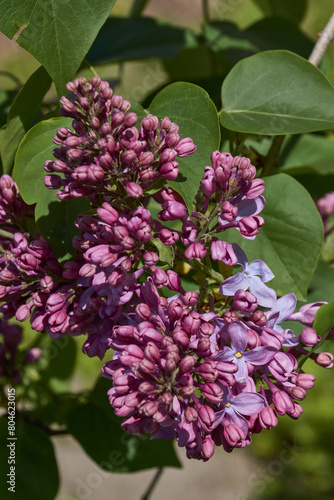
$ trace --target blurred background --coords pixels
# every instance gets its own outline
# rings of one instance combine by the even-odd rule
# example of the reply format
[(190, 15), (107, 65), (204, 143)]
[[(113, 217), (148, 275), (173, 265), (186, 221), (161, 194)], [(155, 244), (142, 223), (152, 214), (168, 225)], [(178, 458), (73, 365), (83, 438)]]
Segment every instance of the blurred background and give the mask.
[[(307, 57), (333, 11), (333, 0), (279, 0), (213, 0), (205, 2), (198, 0), (170, 0), (166, 2), (152, 0), (147, 3), (144, 14), (176, 27), (189, 28), (189, 39), (181, 51), (175, 34), (175, 48), (166, 47), (166, 58), (146, 57), (139, 52), (131, 61), (125, 57), (118, 61), (98, 64), (96, 70), (100, 76), (112, 82), (115, 91), (124, 97), (147, 105), (158, 90), (172, 81), (183, 80), (197, 83), (205, 88), (219, 109), (221, 105), (220, 90), (223, 79), (237, 60), (254, 53), (254, 44), (258, 43), (258, 50), (288, 48), (299, 43), (301, 56)], [(252, 445), (248, 449), (236, 450), (230, 455), (220, 450), (216, 451), (213, 459), (204, 464), (184, 459), (183, 450), (178, 454), (185, 467), (181, 470), (165, 469), (151, 498), (155, 500), (162, 500), (176, 496), (198, 500), (207, 497), (211, 500), (274, 500), (282, 498), (310, 500), (316, 497), (325, 500), (334, 499), (334, 446), (333, 425), (334, 391), (333, 374), (308, 361), (304, 370), (314, 372), (317, 378), (316, 385), (303, 403), (304, 413), (297, 422), (286, 416), (280, 417), (278, 428), (254, 436)], [(54, 437), (54, 441), (62, 482), (57, 500), (93, 499), (102, 500), (141, 499), (155, 473), (153, 470), (128, 475), (107, 473), (98, 468), (72, 439), (65, 437)], [(18, 90), (40, 64), (28, 53), (4, 36), (0, 34), (0, 126), (5, 125), (8, 108)], [(68, 380), (59, 378), (52, 381), (56, 390), (81, 390), (92, 387), (100, 373), (103, 362), (81, 355), (81, 338), (76, 346), (76, 365), (70, 388)], [(326, 269), (326, 286), (321, 281), (321, 272), (311, 284), (309, 300), (334, 300), (334, 282)], [(334, 84), (334, 43), (327, 51), (321, 67), (330, 81)], [(133, 5), (133, 0), (118, 0), (111, 17), (127, 17)], [(46, 111), (58, 105), (55, 90), (51, 89), (46, 98)], [(281, 17), (280, 23), (276, 18), (275, 31), (261, 25), (263, 18)], [(299, 22), (300, 38), (289, 30), (290, 22)], [(191, 43), (194, 35), (205, 38), (202, 45)], [(202, 28), (205, 15), (207, 20), (219, 22)], [(334, 352), (331, 342), (327, 342), (324, 349)], [(91, 76), (89, 69), (83, 68), (83, 74)], [(227, 45), (229, 37), (233, 37), (234, 44)], [(327, 183), (333, 182), (332, 176), (328, 176)], [(67, 362), (59, 356), (59, 363)]]

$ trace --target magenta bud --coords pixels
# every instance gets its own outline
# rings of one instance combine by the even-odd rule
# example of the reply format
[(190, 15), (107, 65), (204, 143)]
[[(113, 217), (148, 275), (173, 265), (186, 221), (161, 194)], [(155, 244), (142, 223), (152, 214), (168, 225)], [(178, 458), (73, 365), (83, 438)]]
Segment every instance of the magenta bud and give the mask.
[(187, 355), (180, 361), (179, 366), (180, 373), (186, 373), (190, 371), (195, 366), (196, 362), (196, 358), (195, 356)]
[(288, 394), (284, 391), (280, 390), (276, 390), (272, 395), (272, 402), (275, 410), (279, 415), (283, 415), (287, 413), (289, 414), (294, 412), (295, 407), (293, 402)]
[(214, 330), (214, 326), (210, 323), (205, 322), (203, 323), (202, 323), (200, 327), (200, 331), (201, 335), (203, 335), (207, 337), (209, 337), (213, 334)]
[(188, 406), (185, 411), (185, 412), (184, 416), (186, 421), (189, 423), (195, 422), (196, 421), (198, 417), (198, 413), (194, 407)]
[(323, 353), (315, 354), (311, 355), (311, 358), (314, 359), (317, 364), (323, 367), (328, 368), (332, 368), (333, 366), (333, 356), (331, 353), (327, 352), (321, 352)]
[(199, 408), (198, 413), (199, 417), (202, 423), (203, 425), (204, 423), (205, 430), (210, 431), (213, 429), (215, 422), (215, 413), (211, 407), (207, 405), (203, 405)]
[(291, 396), (295, 399), (299, 400), (303, 400), (306, 396), (306, 390), (299, 386), (294, 386), (289, 392)]
[(183, 330), (179, 329), (175, 329), (173, 333), (173, 338), (177, 345), (181, 346), (184, 349), (186, 349), (189, 344), (189, 338), (185, 332)]
[(212, 361), (206, 361), (200, 365), (198, 369), (198, 372), (206, 382), (213, 382), (217, 379), (218, 375), (218, 372), (216, 367), (216, 363)]
[(251, 329), (247, 329), (247, 333), (248, 341), (247, 339), (248, 346), (252, 349), (261, 345), (261, 340), (259, 336), (255, 330)]
[(197, 292), (193, 291), (189, 291), (187, 292), (186, 292), (183, 298), (184, 304), (192, 306), (194, 306), (196, 305), (198, 300), (198, 296)]
[(266, 326), (267, 322), (267, 318), (263, 311), (257, 310), (259, 311), (256, 311), (251, 315), (250, 320), (256, 325), (260, 327), (262, 327)]
[(213, 260), (218, 260), (229, 266), (233, 266), (236, 265), (238, 260), (232, 247), (228, 242), (222, 241), (214, 239), (211, 245), (211, 256)]
[(240, 289), (235, 292), (233, 302), (234, 307), (240, 311), (251, 313), (257, 309), (258, 305), (256, 297), (252, 294), (250, 292)]
[(321, 339), (321, 337), (317, 335), (316, 330), (312, 329), (314, 328), (307, 327), (301, 332), (301, 334), (300, 338), (304, 345), (311, 347), (318, 343)]
[(141, 383), (138, 388), (138, 391), (143, 394), (148, 394), (154, 391), (155, 387), (151, 382), (145, 381)]
[(30, 308), (25, 304), (22, 304), (16, 311), (15, 316), (16, 320), (21, 322), (25, 321), (30, 316), (31, 312)]
[(198, 259), (202, 259), (206, 256), (207, 251), (202, 243), (195, 243), (193, 244), (192, 244), (186, 249), (184, 254), (187, 259), (197, 258)]
[(223, 433), (226, 440), (229, 445), (233, 447), (240, 447), (245, 439), (246, 437), (244, 433), (240, 427), (235, 424), (230, 424), (223, 428), (224, 429)]
[(259, 420), (261, 427), (266, 429), (270, 429), (274, 427), (278, 424), (278, 420), (276, 415), (274, 411), (270, 406), (265, 406), (267, 407), (263, 408), (259, 414)]
[(180, 293), (184, 293), (183, 287), (182, 286), (180, 276), (175, 272), (171, 270), (167, 270), (168, 282), (167, 286), (168, 286), (169, 289)]
[(216, 363), (216, 369), (218, 370), (219, 376), (220, 376), (227, 373), (230, 374), (236, 373), (238, 370), (239, 369), (237, 364), (233, 362), (229, 361), (220, 361)]
[(218, 384), (214, 383), (207, 383), (202, 386), (202, 392), (205, 398), (210, 402), (214, 404), (220, 404), (222, 400), (224, 394), (223, 391)]
[(152, 314), (150, 309), (148, 305), (144, 303), (141, 303), (136, 306), (136, 312), (141, 319), (145, 320), (149, 320)]
[(307, 390), (312, 388), (314, 387), (314, 383), (316, 378), (315, 375), (314, 375), (310, 373), (299, 373), (296, 378), (296, 384), (300, 387)]
[(155, 265), (159, 260), (159, 256), (154, 252), (145, 252), (143, 256), (144, 260), (146, 265), (150, 265), (148, 266)]
[(141, 121), (141, 126), (144, 130), (149, 131), (155, 131), (157, 130), (159, 125), (159, 121), (157, 117), (153, 115), (149, 114)]
[(142, 196), (143, 195), (143, 191), (141, 187), (137, 184), (133, 182), (129, 182), (126, 186), (126, 191), (129, 196), (134, 198), (138, 198)]
[(192, 335), (196, 333), (201, 325), (201, 318), (199, 313), (194, 311), (187, 315), (182, 318), (182, 327), (184, 330), (188, 335)]
[(144, 353), (146, 358), (153, 363), (160, 360), (160, 352), (158, 347), (152, 342), (148, 342), (148, 344), (146, 345)]
[(173, 245), (179, 240), (179, 234), (175, 231), (170, 230), (166, 228), (164, 228), (160, 231), (159, 236), (160, 239), (166, 246)]
[(178, 156), (182, 158), (194, 153), (197, 149), (193, 142), (191, 138), (187, 137), (180, 140), (176, 146), (174, 148), (177, 153)]
[(203, 439), (202, 448), (202, 453), (201, 453), (204, 460), (208, 460), (209, 459), (213, 456), (214, 452), (215, 444), (212, 438), (208, 435)]
[(174, 162), (170, 162), (164, 163), (159, 169), (159, 175), (167, 180), (174, 181), (178, 177), (179, 171), (179, 165), (177, 162), (173, 161)]

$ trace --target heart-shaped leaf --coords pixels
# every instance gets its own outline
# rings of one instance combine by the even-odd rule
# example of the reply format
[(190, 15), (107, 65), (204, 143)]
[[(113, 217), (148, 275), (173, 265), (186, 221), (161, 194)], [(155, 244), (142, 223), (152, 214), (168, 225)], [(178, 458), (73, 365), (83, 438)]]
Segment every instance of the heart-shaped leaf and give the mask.
[(234, 131), (265, 135), (280, 135), (301, 133), (334, 128), (334, 88), (321, 71), (306, 60), (288, 51), (278, 50), (259, 53), (245, 59), (236, 64), (224, 81), (222, 88), (222, 96), (223, 108), (221, 112), (221, 122), (224, 127)]
[(0, 0), (0, 30), (8, 37), (12, 39), (21, 27), (23, 29), (17, 39), (17, 43), (29, 52), (44, 66), (55, 83), (58, 95), (62, 95), (65, 91), (65, 84), (73, 78), (80, 65), (96, 36), (99, 30), (106, 20), (117, 0), (101, 0), (97, 3), (86, 0), (29, 0), (22, 2), (17, 2), (5, 0)]

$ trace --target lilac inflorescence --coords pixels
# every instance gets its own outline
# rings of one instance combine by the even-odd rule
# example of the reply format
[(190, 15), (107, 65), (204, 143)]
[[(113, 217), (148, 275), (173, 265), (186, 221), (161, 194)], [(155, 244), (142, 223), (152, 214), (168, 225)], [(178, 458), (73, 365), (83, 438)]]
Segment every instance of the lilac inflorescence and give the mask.
[(162, 184), (166, 181), (176, 180), (179, 172), (179, 164), (175, 159), (185, 157), (195, 152), (196, 148), (191, 138), (180, 138), (178, 125), (165, 118), (159, 122), (157, 116), (147, 115), (141, 121), (140, 126), (136, 128), (138, 118), (136, 113), (130, 111), (132, 104), (118, 95), (114, 95), (108, 83), (94, 76), (89, 84), (85, 78), (80, 78), (68, 84), (66, 89), (74, 95), (74, 102), (65, 97), (61, 99), (61, 112), (64, 116), (73, 118), (72, 124), (74, 131), (64, 127), (59, 129), (54, 139), (55, 144), (61, 146), (53, 151), (55, 161), (46, 161), (44, 169), (51, 174), (45, 177), (45, 185), (51, 189), (57, 189), (57, 196), (63, 200), (85, 196), (96, 202), (106, 197), (110, 200), (116, 200), (121, 197), (139, 198), (159, 180)]
[[(153, 438), (176, 438), (179, 445), (186, 448), (188, 457), (206, 461), (213, 455), (215, 447), (222, 445), (227, 452), (249, 444), (254, 433), (277, 426), (277, 416), (286, 414), (297, 420), (303, 410), (300, 404), (316, 377), (299, 369), (297, 362), (308, 356), (320, 365), (331, 369), (334, 356), (325, 352), (310, 352), (320, 339), (312, 327), (316, 312), (323, 303), (306, 304), (295, 313), (296, 299), (292, 293), (279, 298), (267, 283), (275, 277), (266, 263), (258, 259), (249, 263), (241, 247), (223, 240), (222, 232), (233, 227), (246, 239), (254, 239), (265, 220), (259, 215), (265, 205), (263, 180), (256, 178), (256, 169), (247, 158), (216, 151), (211, 154), (211, 166), (207, 166), (190, 212), (184, 198), (167, 184), (179, 174), (179, 165), (175, 160), (192, 154), (197, 149), (190, 138), (180, 138), (177, 125), (167, 117), (160, 121), (155, 116), (147, 115), (136, 129), (137, 115), (130, 111), (130, 103), (114, 93), (107, 83), (94, 76), (90, 83), (82, 77), (66, 85), (74, 99), (61, 98), (62, 114), (73, 119), (72, 128), (60, 128), (55, 137), (54, 160), (45, 162), (45, 183), (62, 200), (86, 196), (92, 205), (91, 211), (79, 215), (75, 223), (80, 233), (73, 238), (76, 257), (62, 266), (40, 233), (28, 231), (24, 223), (33, 213), (33, 208), (24, 203), (13, 180), (7, 175), (0, 177), (0, 287), (1, 311), (6, 321), (15, 316), (18, 321), (30, 320), (33, 329), (56, 339), (65, 335), (88, 335), (82, 350), (88, 355), (103, 358), (108, 350), (114, 349), (113, 359), (104, 365), (103, 374), (114, 383), (108, 395), (117, 415), (124, 418), (123, 428), (134, 435), (148, 434)], [(195, 273), (200, 290), (189, 292), (177, 271), (186, 262)], [(7, 335), (0, 347), (1, 366), (8, 362), (8, 350), (17, 348), (19, 336), (15, 330), (11, 341)], [(300, 321), (305, 327), (299, 337), (281, 325), (285, 320)], [(241, 267), (232, 276), (232, 266)]]

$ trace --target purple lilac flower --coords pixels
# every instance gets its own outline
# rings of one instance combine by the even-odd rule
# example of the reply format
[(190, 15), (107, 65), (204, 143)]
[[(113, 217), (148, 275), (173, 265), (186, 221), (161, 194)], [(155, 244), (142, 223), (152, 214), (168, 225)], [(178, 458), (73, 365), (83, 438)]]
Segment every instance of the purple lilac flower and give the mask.
[(275, 291), (263, 284), (275, 277), (265, 262), (259, 259), (248, 264), (246, 255), (238, 245), (234, 244), (232, 246), (238, 259), (238, 264), (242, 266), (242, 271), (224, 281), (220, 287), (220, 293), (229, 296), (233, 296), (238, 289), (246, 290), (249, 289), (252, 294), (256, 297), (258, 304), (267, 307), (273, 307), (276, 302), (276, 295)]

